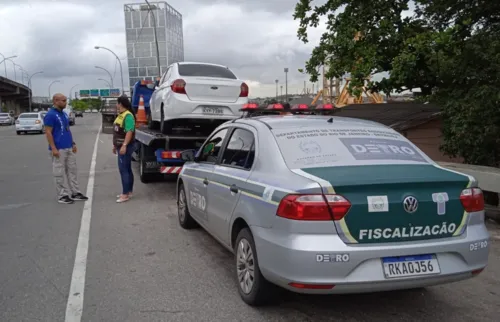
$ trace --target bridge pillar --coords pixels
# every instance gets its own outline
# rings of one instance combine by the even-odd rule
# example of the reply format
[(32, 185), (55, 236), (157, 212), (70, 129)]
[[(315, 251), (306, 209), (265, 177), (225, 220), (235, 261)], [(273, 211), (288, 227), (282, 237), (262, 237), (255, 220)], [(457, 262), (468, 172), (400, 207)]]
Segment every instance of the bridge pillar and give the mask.
[(1, 101), (3, 105), (2, 110), (6, 110), (4, 111), (7, 112), (14, 111), (15, 115), (17, 115), (21, 113), (21, 106), (18, 100), (14, 99), (13, 100), (5, 99), (4, 97), (3, 101)]

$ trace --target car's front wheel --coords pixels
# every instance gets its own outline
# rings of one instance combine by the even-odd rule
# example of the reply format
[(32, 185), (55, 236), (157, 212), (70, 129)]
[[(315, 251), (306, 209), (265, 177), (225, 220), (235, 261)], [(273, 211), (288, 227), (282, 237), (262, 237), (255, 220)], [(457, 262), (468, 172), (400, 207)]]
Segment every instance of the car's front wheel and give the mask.
[(184, 185), (181, 183), (179, 187), (178, 197), (177, 201), (178, 209), (178, 218), (180, 226), (185, 229), (190, 229), (198, 227), (196, 222), (191, 216), (188, 209), (187, 202), (186, 194), (185, 192)]
[(254, 306), (258, 306), (268, 304), (271, 299), (276, 287), (266, 280), (261, 273), (257, 256), (255, 244), (252, 233), (249, 228), (244, 228), (238, 234), (234, 248), (236, 268), (236, 273), (238, 289), (242, 300), (249, 305)]

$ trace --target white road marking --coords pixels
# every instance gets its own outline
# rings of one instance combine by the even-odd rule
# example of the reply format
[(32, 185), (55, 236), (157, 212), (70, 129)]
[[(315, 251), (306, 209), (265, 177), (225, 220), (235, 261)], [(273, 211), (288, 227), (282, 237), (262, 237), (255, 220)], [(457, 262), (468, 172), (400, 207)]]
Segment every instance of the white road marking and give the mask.
[(92, 205), (96, 162), (98, 145), (102, 126), (100, 125), (96, 138), (90, 166), (88, 183), (86, 192), (88, 199), (85, 203), (82, 215), (77, 247), (76, 249), (75, 260), (71, 281), (70, 289), (66, 309), (65, 322), (80, 322), (83, 312), (83, 308), (87, 259), (89, 244), (89, 239)]

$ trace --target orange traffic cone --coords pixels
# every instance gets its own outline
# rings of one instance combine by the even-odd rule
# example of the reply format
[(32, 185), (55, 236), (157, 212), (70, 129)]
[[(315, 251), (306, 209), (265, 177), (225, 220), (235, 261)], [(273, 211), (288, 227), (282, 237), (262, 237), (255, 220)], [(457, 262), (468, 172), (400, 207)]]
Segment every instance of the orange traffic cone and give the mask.
[(147, 123), (146, 111), (145, 111), (143, 95), (141, 95), (140, 98), (138, 109), (136, 116), (136, 127), (138, 127), (142, 125), (146, 125)]

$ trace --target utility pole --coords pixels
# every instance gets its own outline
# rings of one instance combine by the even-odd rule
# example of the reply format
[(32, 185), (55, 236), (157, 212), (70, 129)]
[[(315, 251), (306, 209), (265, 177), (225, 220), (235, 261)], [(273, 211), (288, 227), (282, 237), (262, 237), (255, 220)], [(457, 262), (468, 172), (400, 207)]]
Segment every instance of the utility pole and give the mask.
[(283, 99), (283, 85), (280, 85), (280, 98)]
[(275, 80), (276, 86), (276, 100), (278, 100), (278, 84), (279, 80), (277, 79)]
[(288, 102), (288, 86), (287, 75), (289, 70), (288, 68), (284, 68), (285, 76), (285, 102)]
[[(157, 28), (156, 19), (154, 14), (152, 11), (151, 5), (149, 4), (148, 0), (145, 0), (147, 4), (149, 9), (149, 13), (150, 13), (153, 19), (154, 31), (154, 36), (156, 48), (156, 54), (158, 70), (158, 76), (160, 77), (162, 76), (160, 62), (159, 50), (157, 34)], [(167, 51), (168, 53), (168, 49), (167, 47)]]

